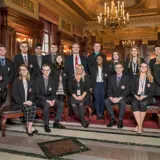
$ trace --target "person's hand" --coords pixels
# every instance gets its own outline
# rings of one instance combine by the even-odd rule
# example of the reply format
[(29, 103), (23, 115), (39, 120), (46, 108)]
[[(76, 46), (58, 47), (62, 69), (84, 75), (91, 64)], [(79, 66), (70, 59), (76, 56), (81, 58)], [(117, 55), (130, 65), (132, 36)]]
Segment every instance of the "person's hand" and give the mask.
[(78, 100), (82, 101), (83, 100), (83, 96), (78, 96)]
[(113, 98), (111, 97), (109, 97), (110, 101), (114, 102), (113, 101)]
[(28, 106), (31, 106), (32, 104), (32, 102), (31, 101), (27, 101)]
[(50, 100), (45, 101), (48, 103), (49, 103), (50, 106), (52, 106), (52, 101)]
[(145, 96), (141, 96), (140, 98), (140, 102), (141, 101), (145, 98), (147, 97)]
[(113, 103), (117, 103), (121, 100), (118, 98), (114, 98), (113, 101)]
[(52, 100), (51, 102), (51, 106), (54, 106), (55, 102), (55, 100)]
[(136, 95), (135, 94), (136, 99), (140, 101), (140, 97)]

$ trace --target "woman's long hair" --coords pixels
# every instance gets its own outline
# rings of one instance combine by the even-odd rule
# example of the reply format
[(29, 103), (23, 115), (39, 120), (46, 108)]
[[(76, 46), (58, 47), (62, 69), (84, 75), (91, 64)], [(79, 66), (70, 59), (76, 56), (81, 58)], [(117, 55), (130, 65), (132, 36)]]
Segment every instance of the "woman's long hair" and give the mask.
[(114, 52), (113, 50), (112, 57), (111, 61), (113, 62), (114, 61), (113, 54), (116, 53), (117, 53), (119, 58), (118, 57), (118, 62), (121, 63), (123, 62), (121, 56), (120, 52), (116, 50)]
[[(151, 83), (153, 83), (154, 79), (151, 73), (151, 71), (147, 63), (141, 63), (141, 66), (143, 64), (147, 65), (147, 71), (146, 76), (147, 80)], [(140, 70), (139, 71), (140, 73)]]
[[(54, 62), (54, 66), (57, 68), (63, 68), (64, 66), (64, 56), (61, 54), (57, 54), (55, 57)], [(58, 57), (61, 56), (62, 57), (62, 61), (60, 66), (57, 62), (57, 57)]]
[(77, 72), (76, 71), (78, 67), (81, 67), (83, 71), (82, 75), (81, 76), (82, 81), (84, 82), (85, 80), (85, 75), (86, 75), (83, 65), (80, 64), (76, 66), (75, 73), (75, 80), (76, 78)]
[(137, 56), (137, 63), (139, 67), (141, 62), (140, 52), (139, 48), (136, 46), (132, 46), (130, 50), (130, 53), (128, 66), (129, 69), (133, 60), (132, 51), (134, 49), (136, 49), (138, 53)]
[(31, 77), (30, 76), (30, 72), (29, 74), (28, 68), (25, 64), (21, 64), (19, 67), (19, 77), (17, 77), (21, 80), (22, 80), (22, 76), (20, 72), (20, 68), (22, 67), (26, 68), (28, 72), (26, 78), (27, 81), (29, 81)]

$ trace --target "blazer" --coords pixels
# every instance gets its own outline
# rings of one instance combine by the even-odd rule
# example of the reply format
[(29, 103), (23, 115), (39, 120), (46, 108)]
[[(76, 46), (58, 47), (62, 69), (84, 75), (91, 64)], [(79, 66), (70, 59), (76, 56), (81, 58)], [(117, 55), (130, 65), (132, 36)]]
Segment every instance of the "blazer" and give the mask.
[[(69, 77), (73, 77), (71, 76), (74, 75), (74, 64), (73, 55), (66, 57), (65, 64), (65, 68)], [(81, 63), (83, 66), (86, 73), (87, 74), (88, 73), (87, 64), (87, 58), (84, 56), (80, 56), (81, 62)]]
[(2, 91), (2, 92), (7, 89), (8, 81), (8, 77), (7, 74), (8, 76), (8, 71), (6, 67), (4, 67), (0, 66), (0, 91)]
[(118, 98), (121, 97), (125, 98), (129, 95), (130, 91), (130, 81), (129, 77), (125, 76), (127, 75), (122, 74), (122, 76), (118, 86), (117, 85), (117, 75), (114, 75), (109, 78), (108, 89), (108, 97), (115, 97), (113, 98), (118, 97)]
[(40, 68), (39, 66), (37, 58), (37, 55), (33, 55), (34, 62), (36, 62), (34, 68), (33, 74), (33, 78), (36, 79), (36, 77), (40, 76), (41, 74), (42, 76), (42, 65), (45, 64), (44, 57), (46, 56), (42, 56), (42, 63)]
[[(133, 72), (132, 67), (132, 63), (128, 69), (129, 59), (126, 60), (125, 69), (126, 75), (130, 77), (130, 79), (132, 79), (134, 75)], [(139, 67), (137, 64), (136, 73), (137, 74), (139, 74)], [(143, 58), (140, 58), (140, 64), (145, 62)]]
[[(104, 84), (105, 91), (107, 94), (108, 82), (109, 74), (109, 70), (108, 65), (103, 65), (102, 68), (102, 76)], [(91, 86), (94, 92), (96, 86), (96, 82), (98, 71), (98, 66), (93, 66), (91, 70)]]
[[(23, 81), (18, 78), (15, 78), (13, 82), (12, 89), (13, 107), (12, 106), (13, 110), (18, 110), (19, 108), (20, 110), (21, 104), (22, 106), (25, 101), (25, 92), (23, 84)], [(28, 83), (27, 100), (29, 100), (33, 102), (35, 102), (35, 97), (33, 85), (33, 81), (31, 80), (29, 80)]]
[[(22, 64), (24, 64), (23, 58), (22, 54), (19, 54), (15, 56), (13, 60), (15, 72), (17, 77), (19, 74), (19, 66)], [(35, 58), (33, 58), (33, 56), (29, 54), (27, 54), (28, 56), (28, 68), (29, 72), (31, 75), (31, 77), (34, 76), (34, 69), (36, 62), (35, 63)]]
[(47, 91), (45, 89), (45, 84), (44, 79), (42, 74), (41, 76), (37, 77), (36, 80), (36, 88), (35, 86), (36, 90), (36, 100), (44, 101), (49, 100), (53, 100), (57, 98), (56, 95), (57, 87), (55, 81), (53, 77), (49, 76)]
[[(147, 98), (152, 98), (154, 95), (155, 83), (153, 82), (154, 83), (150, 83), (146, 78), (146, 82), (144, 90), (144, 94), (147, 95)], [(136, 76), (135, 75), (131, 82), (131, 93), (133, 96), (138, 94), (139, 84), (139, 75)]]
[(78, 86), (77, 81), (76, 81), (74, 76), (71, 76), (73, 77), (69, 79), (68, 88), (70, 94), (73, 95), (71, 94), (76, 94), (77, 96), (77, 91), (79, 88), (81, 92), (81, 96), (84, 92), (89, 93), (90, 86), (91, 86), (89, 77), (87, 74), (84, 78), (84, 82), (83, 80), (80, 80), (80, 89)]
[[(12, 61), (10, 59), (6, 58), (5, 59), (5, 66), (7, 69), (8, 83), (8, 84), (12, 84), (13, 80), (15, 76), (14, 66)], [(1, 62), (0, 65), (1, 67)]]
[(154, 64), (153, 71), (153, 75), (155, 83), (155, 96), (160, 96), (160, 64)]
[(99, 53), (98, 55), (95, 56), (95, 53), (93, 53), (87, 57), (87, 63), (89, 74), (90, 76), (92, 67), (93, 66), (97, 65), (96, 64), (96, 57), (99, 55), (101, 55), (103, 58), (103, 62), (105, 65), (106, 61), (106, 57), (103, 53)]
[(150, 60), (149, 65), (152, 75), (155, 75), (153, 74), (154, 70), (154, 65), (156, 62), (156, 58), (154, 58)]
[[(67, 84), (68, 76), (66, 71), (65, 68), (61, 67), (63, 68), (58, 68), (54, 66), (53, 73), (53, 77), (55, 81), (57, 87), (58, 85), (59, 87), (59, 77), (61, 72), (62, 80), (62, 81), (64, 92), (66, 92), (67, 88)], [(57, 89), (58, 91), (58, 86)]]

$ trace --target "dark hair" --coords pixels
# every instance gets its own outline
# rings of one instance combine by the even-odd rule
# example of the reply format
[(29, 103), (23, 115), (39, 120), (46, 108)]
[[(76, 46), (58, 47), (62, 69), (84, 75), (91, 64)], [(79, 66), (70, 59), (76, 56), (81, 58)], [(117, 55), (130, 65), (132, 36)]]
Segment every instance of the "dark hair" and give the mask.
[[(57, 54), (54, 60), (54, 64), (56, 68), (63, 67), (64, 67), (64, 56), (61, 54)], [(62, 58), (62, 62), (60, 66), (58, 65), (57, 61), (57, 57), (58, 57), (61, 56)]]
[(51, 68), (49, 64), (43, 64), (42, 66), (42, 70), (44, 67), (48, 67)]
[(124, 68), (123, 64), (119, 62), (115, 64), (115, 66), (120, 65)]
[(2, 47), (6, 48), (6, 46), (2, 44), (0, 44), (1, 49)]
[(40, 47), (42, 48), (42, 44), (40, 43), (36, 43), (36, 44), (35, 48)]
[(29, 45), (27, 41), (22, 41), (20, 44), (20, 45), (25, 44), (27, 44), (28, 48), (29, 46)]
[(156, 45), (153, 47), (153, 51), (155, 51), (155, 48), (160, 47), (160, 45)]
[(58, 47), (58, 44), (56, 43), (51, 43), (50, 47), (51, 46), (54, 45)]
[(99, 54), (96, 56), (96, 58), (97, 60), (97, 57), (101, 57), (103, 60), (103, 55)]
[(122, 60), (120, 52), (116, 50), (115, 49), (112, 53), (112, 62), (114, 60), (113, 57), (113, 53), (117, 52), (115, 53), (117, 53), (119, 57), (118, 62), (122, 63)]

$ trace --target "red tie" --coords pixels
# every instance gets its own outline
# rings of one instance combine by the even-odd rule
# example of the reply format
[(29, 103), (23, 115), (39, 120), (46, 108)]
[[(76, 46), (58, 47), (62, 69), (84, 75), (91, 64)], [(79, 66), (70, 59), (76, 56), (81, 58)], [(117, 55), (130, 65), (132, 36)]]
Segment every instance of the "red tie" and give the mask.
[(78, 64), (78, 56), (76, 54), (75, 61), (75, 69)]

